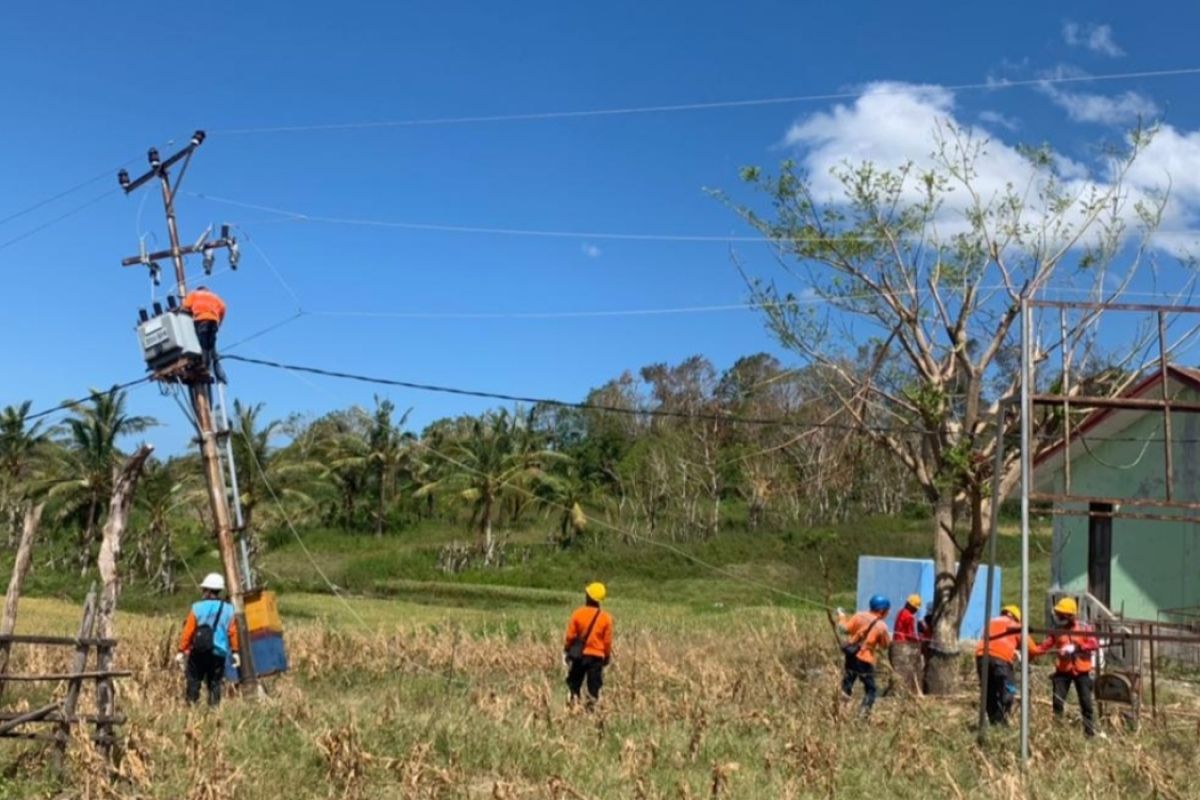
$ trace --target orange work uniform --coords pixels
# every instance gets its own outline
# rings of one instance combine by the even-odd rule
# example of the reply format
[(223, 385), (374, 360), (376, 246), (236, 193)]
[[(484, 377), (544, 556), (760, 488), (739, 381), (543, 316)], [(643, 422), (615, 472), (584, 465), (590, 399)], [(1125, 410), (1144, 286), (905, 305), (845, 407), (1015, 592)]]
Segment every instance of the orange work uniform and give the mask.
[(858, 660), (873, 666), (876, 662), (875, 650), (886, 650), (890, 643), (890, 638), (885, 620), (872, 612), (864, 611), (854, 614), (845, 625), (849, 644), (858, 644), (859, 648), (855, 656)]
[[(1073, 619), (1069, 628), (1052, 632), (1037, 649), (1037, 654), (1042, 655), (1057, 649), (1059, 651), (1055, 669), (1055, 674), (1070, 675), (1087, 675), (1092, 672), (1094, 655), (1099, 649), (1099, 642), (1088, 625)], [(1075, 649), (1070, 653), (1064, 653), (1062, 649), (1072, 644)]]
[(207, 290), (196, 290), (191, 292), (184, 298), (181, 308), (190, 314), (196, 322), (214, 322), (220, 325), (226, 316), (226, 304), (214, 293)]
[[(583, 655), (606, 660), (611, 657), (613, 638), (613, 622), (610, 614), (596, 607), (584, 605), (573, 613), (567, 626), (564, 645), (564, 650), (568, 649), (573, 642), (584, 637), (591, 626), (591, 632), (584, 645)], [(591, 624), (595, 617), (595, 626)]]
[[(1001, 616), (993, 619), (989, 622), (987, 634), (988, 640), (988, 658), (1011, 664), (1016, 660), (1020, 647), (1021, 624), (1006, 616)], [(1031, 657), (1041, 654), (1039, 648), (1032, 640), (1027, 638), (1027, 648)], [(975, 648), (975, 656), (980, 659), (984, 654), (984, 640), (981, 639)]]

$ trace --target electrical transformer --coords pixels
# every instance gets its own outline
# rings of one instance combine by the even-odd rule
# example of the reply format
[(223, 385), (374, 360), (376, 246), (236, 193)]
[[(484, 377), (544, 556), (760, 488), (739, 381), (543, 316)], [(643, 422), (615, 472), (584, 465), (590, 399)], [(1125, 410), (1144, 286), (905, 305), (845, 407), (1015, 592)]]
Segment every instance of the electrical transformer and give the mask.
[(190, 356), (201, 357), (202, 353), (192, 317), (185, 314), (168, 312), (149, 319), (138, 326), (138, 334), (145, 361), (150, 369), (155, 370), (168, 366), (182, 358)]

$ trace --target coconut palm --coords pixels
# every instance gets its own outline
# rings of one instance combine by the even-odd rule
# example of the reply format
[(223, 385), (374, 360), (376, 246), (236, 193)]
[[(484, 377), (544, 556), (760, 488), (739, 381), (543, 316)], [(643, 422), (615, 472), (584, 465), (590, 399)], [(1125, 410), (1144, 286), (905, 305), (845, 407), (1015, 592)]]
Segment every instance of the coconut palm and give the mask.
[(49, 433), (40, 420), (30, 423), (29, 416), (31, 401), (26, 401), (18, 406), (6, 406), (0, 413), (0, 513), (8, 530), (8, 538), (11, 546), (29, 493), (33, 488), (32, 481), (45, 467), (49, 459), (51, 441)]
[(173, 540), (180, 507), (197, 502), (196, 476), (178, 469), (176, 464), (154, 460), (146, 463), (135, 498), (136, 507), (142, 512), (142, 526), (137, 536), (136, 549), (143, 573), (157, 590), (169, 594), (175, 590), (177, 558)]
[(62, 517), (76, 519), (80, 524), (78, 559), (82, 574), (86, 571), (97, 536), (98, 524), (108, 504), (116, 472), (125, 456), (117, 444), (125, 437), (141, 433), (158, 423), (153, 417), (132, 415), (127, 412), (127, 393), (122, 391), (100, 392), (92, 389), (91, 397), (86, 403), (75, 406), (61, 430), (62, 457), (55, 469), (59, 476), (49, 493), (63, 500)]
[(525, 495), (548, 481), (547, 465), (567, 459), (564, 455), (548, 450), (531, 448), (525, 435), (523, 418), (510, 415), (507, 411), (486, 413), (478, 419), (465, 420), (459, 435), (446, 438), (441, 449), (433, 451), (434, 457), (444, 461), (444, 470), (438, 479), (421, 487), (415, 494), (420, 497), (433, 493), (452, 494), (472, 504), (485, 565), (494, 564), (496, 556), (493, 525), (496, 512), (503, 501), (514, 494)]
[[(389, 400), (375, 396), (375, 411), (361, 425), (366, 431), (365, 437), (352, 436), (343, 440), (344, 456), (332, 464), (336, 468), (360, 468), (368, 470), (374, 479), (376, 492), (375, 531), (377, 537), (382, 537), (391, 499), (395, 496), (397, 485), (401, 477), (412, 479), (416, 471), (414, 455), (415, 437), (403, 430), (411, 410), (405, 411), (398, 420), (393, 420), (396, 406)], [(358, 414), (366, 416), (360, 409)]]
[[(271, 525), (285, 522), (283, 505), (295, 512), (309, 511), (316, 505), (311, 493), (317, 480), (325, 473), (323, 467), (310, 457), (308, 448), (293, 445), (277, 449), (271, 442), (283, 433), (284, 421), (274, 420), (263, 423), (259, 420), (265, 404), (246, 405), (234, 400), (231, 436), (246, 537), (253, 555), (261, 548), (260, 531)], [(277, 509), (278, 517), (273, 514), (269, 509)]]

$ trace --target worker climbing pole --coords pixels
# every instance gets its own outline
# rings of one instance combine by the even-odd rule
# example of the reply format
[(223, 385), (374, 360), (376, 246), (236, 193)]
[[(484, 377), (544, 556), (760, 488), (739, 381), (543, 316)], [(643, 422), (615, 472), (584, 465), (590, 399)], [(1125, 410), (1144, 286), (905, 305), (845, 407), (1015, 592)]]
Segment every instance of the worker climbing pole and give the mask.
[[(152, 315), (143, 309), (140, 313), (139, 336), (147, 363), (160, 385), (186, 387), (197, 432), (216, 536), (229, 596), (233, 605), (240, 652), (239, 685), (248, 693), (257, 693), (258, 687), (245, 611), (245, 596), (251, 577), (243, 543), (241, 569), (235, 551), (231, 504), (225, 474), (228, 469), (232, 486), (236, 487), (228, 420), (224, 405), (223, 375), (215, 355), (215, 327), (206, 332), (205, 342), (196, 334), (199, 320), (177, 312), (176, 298), (168, 297), (166, 313), (155, 301)], [(231, 268), (237, 269), (238, 245), (225, 226), (219, 238), (210, 239), (211, 227), (193, 245), (180, 245), (173, 200), (193, 155), (205, 138), (204, 131), (197, 131), (186, 147), (163, 161), (154, 147), (148, 153), (150, 170), (132, 181), (125, 170), (120, 171), (117, 178), (126, 195), (155, 179), (160, 183), (170, 249), (124, 258), (122, 266), (146, 266), (153, 284), (158, 285), (161, 277), (160, 259), (171, 258), (175, 272), (177, 297), (184, 302), (188, 297), (185, 269), (186, 256), (201, 254), (205, 271), (211, 273), (214, 250), (227, 250)], [(218, 385), (220, 430), (215, 423), (212, 386)], [(235, 489), (233, 504), (240, 530), (241, 516)], [(172, 185), (170, 169), (181, 162), (179, 173)], [(224, 439), (226, 461), (223, 465), (220, 440)]]

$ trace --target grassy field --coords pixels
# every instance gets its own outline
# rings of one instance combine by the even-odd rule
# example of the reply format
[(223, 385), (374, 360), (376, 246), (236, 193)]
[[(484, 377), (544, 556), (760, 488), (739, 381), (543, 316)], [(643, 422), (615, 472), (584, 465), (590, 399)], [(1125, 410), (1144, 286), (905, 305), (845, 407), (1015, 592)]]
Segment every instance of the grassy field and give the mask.
[[(727, 576), (747, 577), (803, 596), (824, 597), (818, 552), (828, 561), (837, 596), (849, 599), (856, 553), (885, 551), (903, 555), (925, 544), (919, 527), (872, 524), (800, 537), (734, 535), (687, 550), (724, 571), (708, 574), (676, 555), (617, 543), (558, 556), (538, 551), (497, 573), (468, 573), (451, 580), (425, 571), (434, 532), (405, 541), (360, 539), (345, 547), (329, 533), (311, 536), (313, 554), (332, 580), (358, 593), (343, 600), (307, 590), (313, 567), (298, 549), (279, 548), (263, 562), (279, 585), (293, 670), (270, 684), (270, 698), (261, 702), (231, 700), (218, 713), (186, 710), (179, 701), (182, 680), (169, 662), (184, 596), (157, 604), (133, 591), (120, 622), (120, 666), (136, 673), (121, 684), (120, 707), (128, 716), (118, 778), (109, 782), (103, 764), (83, 746), (73, 748), (65, 783), (51, 774), (45, 752), (11, 741), (0, 747), (0, 797), (262, 798), (551, 798), (1028, 797), (1197, 797), (1190, 773), (1200, 752), (1195, 717), (1173, 716), (1134, 735), (1107, 724), (1108, 740), (1084, 743), (1077, 724), (1053, 724), (1045, 668), (1039, 666), (1033, 687), (1035, 757), (1027, 779), (1015, 768), (1015, 735), (1000, 730), (982, 750), (974, 744), (974, 679), (964, 659), (962, 693), (946, 699), (885, 697), (865, 724), (837, 701), (838, 655), (823, 613)], [(595, 715), (567, 710), (559, 661), (561, 629), (585, 579), (608, 579), (617, 627), (617, 650), (600, 710)], [(78, 606), (67, 599), (27, 598), (21, 607), (21, 630), (69, 632), (77, 625)], [(24, 648), (14, 669), (53, 667), (44, 651)], [(5, 703), (36, 704), (40, 697), (13, 691)], [(1016, 547), (1006, 536), (1001, 549), (1010, 564)]]

